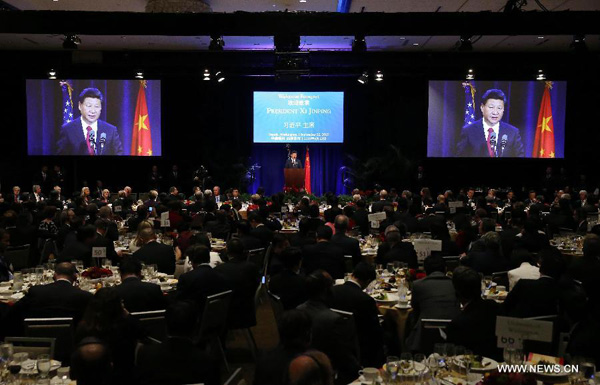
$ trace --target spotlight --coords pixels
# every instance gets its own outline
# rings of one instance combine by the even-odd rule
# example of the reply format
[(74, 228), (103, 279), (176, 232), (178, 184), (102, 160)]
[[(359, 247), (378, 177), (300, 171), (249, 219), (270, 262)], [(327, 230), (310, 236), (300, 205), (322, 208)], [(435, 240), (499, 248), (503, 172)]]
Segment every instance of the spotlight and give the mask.
[(362, 84), (367, 84), (368, 82), (368, 76), (369, 76), (367, 71), (364, 71), (361, 76), (357, 79), (358, 82)]
[(202, 79), (205, 81), (210, 81), (210, 73), (209, 69), (205, 69), (203, 75), (204, 78)]
[(62, 45), (64, 49), (68, 49), (73, 50), (78, 49), (78, 47), (81, 43), (81, 39), (77, 35), (73, 34), (65, 34), (65, 37)]
[(209, 46), (209, 50), (212, 51), (222, 51), (225, 44), (225, 43), (222, 36), (216, 35), (211, 35), (211, 40)]
[(569, 47), (575, 50), (575, 52), (587, 52), (588, 48), (585, 42), (585, 35), (581, 34), (577, 34), (573, 36), (573, 39)]
[(472, 35), (461, 35), (459, 39), (457, 50), (460, 52), (469, 52), (473, 50), (472, 42), (471, 41)]
[(222, 71), (217, 71), (215, 75), (216, 78), (219, 83), (225, 80), (225, 76)]
[(367, 51), (367, 47), (366, 43), (365, 36), (361, 35), (356, 35), (352, 43), (352, 52), (363, 52)]
[(466, 80), (474, 80), (475, 78), (475, 77), (473, 69), (469, 69), (467, 74), (466, 76)]
[(139, 70), (135, 72), (135, 78), (138, 79), (144, 79), (144, 75), (143, 71)]
[(537, 80), (541, 81), (546, 80), (546, 76), (541, 68), (538, 72), (536, 79)]
[(375, 81), (381, 82), (382, 80), (383, 82), (384, 77), (382, 71), (378, 70), (377, 72), (376, 70), (375, 77)]
[(53, 80), (57, 79), (57, 74), (56, 70), (52, 69), (50, 69), (47, 74), (48, 75), (48, 79)]

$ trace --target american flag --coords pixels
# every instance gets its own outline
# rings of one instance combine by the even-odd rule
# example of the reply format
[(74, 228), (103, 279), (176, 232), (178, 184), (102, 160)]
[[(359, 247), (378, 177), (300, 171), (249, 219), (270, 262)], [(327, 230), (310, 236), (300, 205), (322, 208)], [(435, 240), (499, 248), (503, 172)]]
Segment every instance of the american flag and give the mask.
[(69, 123), (73, 120), (73, 104), (72, 97), (73, 89), (68, 81), (61, 81), (60, 84), (62, 91), (62, 98), (63, 120), (63, 125)]
[(468, 82), (462, 83), (465, 93), (464, 126), (470, 125), (476, 120), (475, 115), (475, 92), (476, 92), (475, 88), (472, 84)]

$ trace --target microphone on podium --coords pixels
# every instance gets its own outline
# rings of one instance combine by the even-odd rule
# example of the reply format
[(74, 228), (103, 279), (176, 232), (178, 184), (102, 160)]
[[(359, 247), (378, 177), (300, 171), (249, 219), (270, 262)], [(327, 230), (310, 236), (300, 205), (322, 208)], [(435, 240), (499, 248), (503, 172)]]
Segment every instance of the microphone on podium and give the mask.
[(93, 130), (89, 132), (89, 139), (90, 145), (92, 148), (95, 154), (97, 153), (96, 144), (95, 134)]
[(507, 134), (505, 134), (502, 136), (501, 143), (501, 155), (502, 157), (505, 148), (507, 144), (508, 137)]
[(492, 148), (493, 153), (497, 156), (496, 153), (496, 146), (497, 142), (496, 141), (496, 136), (495, 132), (491, 132), (493, 133), (490, 133), (490, 144)]
[(102, 155), (104, 150), (104, 148), (106, 141), (106, 133), (102, 132), (100, 136), (100, 155)]

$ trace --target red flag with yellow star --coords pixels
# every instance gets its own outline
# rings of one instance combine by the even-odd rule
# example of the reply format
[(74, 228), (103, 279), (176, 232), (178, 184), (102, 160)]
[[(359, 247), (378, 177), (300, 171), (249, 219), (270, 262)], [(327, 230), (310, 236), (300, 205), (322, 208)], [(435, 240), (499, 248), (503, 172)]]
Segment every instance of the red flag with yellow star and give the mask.
[(146, 85), (146, 81), (140, 81), (140, 86), (136, 105), (132, 136), (131, 152), (130, 155), (139, 156), (152, 156), (152, 141), (149, 118), (145, 92)]
[(310, 194), (311, 192), (311, 169), (310, 164), (309, 149), (307, 145), (306, 149), (305, 166), (305, 174), (304, 187), (306, 192)]
[(555, 142), (550, 93), (552, 86), (552, 82), (546, 82), (537, 123), (532, 158), (555, 158)]

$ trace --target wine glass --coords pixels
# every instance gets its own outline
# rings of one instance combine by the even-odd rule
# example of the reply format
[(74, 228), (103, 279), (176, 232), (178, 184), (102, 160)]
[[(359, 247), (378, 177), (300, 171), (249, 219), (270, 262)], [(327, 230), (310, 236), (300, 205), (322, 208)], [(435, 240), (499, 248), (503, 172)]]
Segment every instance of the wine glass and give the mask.
[(388, 376), (392, 381), (396, 380), (399, 368), (399, 358), (395, 356), (388, 356), (386, 362), (386, 371), (388, 375)]
[(12, 344), (8, 343), (4, 343), (0, 345), (0, 358), (2, 365), (3, 366), (7, 366), (13, 355), (14, 349)]
[(377, 264), (376, 267), (376, 271), (378, 276), (381, 276), (384, 270), (383, 268), (383, 264)]
[(446, 352), (446, 345), (444, 344), (438, 343), (434, 345), (434, 355), (438, 362), (438, 368), (440, 369), (446, 366), (445, 358)]
[(445, 344), (445, 350), (444, 361), (446, 365), (446, 367), (449, 371), (451, 369), (451, 365), (453, 361), (453, 359), (455, 355), (455, 346), (452, 344)]
[(10, 372), (13, 376), (13, 379), (16, 380), (16, 376), (20, 373), (22, 365), (23, 362), (27, 360), (29, 356), (28, 353), (24, 352), (18, 352), (20, 353), (15, 353), (14, 352), (12, 361), (9, 363), (9, 367), (8, 367)]
[(411, 353), (402, 353), (400, 357), (400, 369), (402, 370), (403, 374), (405, 377), (409, 375), (411, 371), (414, 367), (413, 357)]
[(439, 361), (436, 353), (432, 353), (427, 359), (426, 363), (428, 368), (429, 368), (431, 378), (435, 383), (435, 378), (437, 374), (437, 372), (439, 368)]
[(454, 354), (453, 363), (457, 370), (460, 370), (464, 362), (465, 356), (464, 358), (465, 352), (465, 348), (462, 346), (456, 346), (454, 350)]
[(418, 353), (414, 355), (414, 368), (417, 373), (417, 384), (421, 384), (423, 381), (422, 382), (422, 377), (427, 367), (426, 365), (427, 363), (427, 359), (425, 355), (420, 353)]
[(37, 368), (41, 378), (43, 379), (47, 378), (51, 368), (51, 364), (50, 357), (48, 354), (40, 354), (37, 358)]

